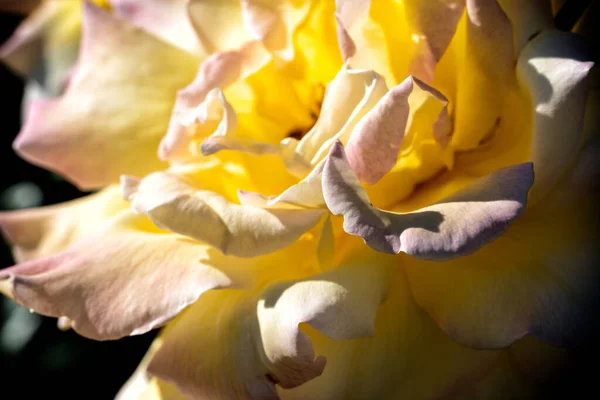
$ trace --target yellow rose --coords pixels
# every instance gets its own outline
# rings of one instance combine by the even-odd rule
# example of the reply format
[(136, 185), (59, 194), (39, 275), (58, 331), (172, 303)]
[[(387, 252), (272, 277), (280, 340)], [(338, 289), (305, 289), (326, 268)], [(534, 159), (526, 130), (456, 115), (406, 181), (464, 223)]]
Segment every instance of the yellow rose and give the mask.
[[(279, 399), (386, 399), (527, 397), (535, 393), (535, 378), (564, 354), (548, 344), (567, 345), (580, 342), (597, 280), (595, 183), (598, 177), (595, 92), (588, 95), (592, 62), (581, 37), (555, 29), (551, 2), (506, 0), (304, 1), (110, 0), (106, 10), (84, 3), (79, 59), (60, 97), (27, 102), (24, 127), (13, 145), (21, 157), (60, 173), (82, 189), (103, 189), (86, 198), (58, 206), (0, 214), (0, 223), (19, 263), (0, 272), (0, 292), (94, 340), (116, 339), (166, 326), (118, 398)], [(32, 41), (16, 39), (1, 55), (10, 66), (21, 61)], [(54, 21), (38, 34), (41, 38), (63, 25)]]

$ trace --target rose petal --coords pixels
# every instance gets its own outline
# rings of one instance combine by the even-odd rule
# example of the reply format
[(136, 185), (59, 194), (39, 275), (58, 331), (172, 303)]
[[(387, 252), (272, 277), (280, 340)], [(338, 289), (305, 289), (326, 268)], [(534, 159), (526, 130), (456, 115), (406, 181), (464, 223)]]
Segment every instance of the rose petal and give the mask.
[(531, 193), (532, 203), (538, 202), (552, 188), (568, 165), (572, 163), (581, 145), (583, 138), (583, 120), (588, 88), (588, 75), (593, 63), (583, 41), (576, 35), (559, 31), (549, 30), (542, 33), (529, 42), (520, 55), (517, 66), (517, 73), (521, 84), (531, 95), (533, 102), (533, 136), (530, 160), (534, 163), (536, 171), (536, 181)]
[(409, 0), (404, 3), (407, 21), (411, 31), (411, 38), (415, 44), (416, 48), (409, 67), (409, 73), (426, 82), (431, 82), (433, 78), (433, 73), (436, 65), (440, 60), (454, 35), (460, 18), (464, 9), (465, 0), (453, 0), (431, 1)]
[(215, 247), (225, 254), (229, 254), (241, 257), (250, 257), (271, 252), (289, 245), (317, 223), (323, 210), (269, 210), (243, 206), (231, 203), (217, 193), (207, 190), (198, 190), (172, 174), (160, 172), (149, 175), (140, 182), (128, 186), (128, 180), (124, 180), (124, 192), (132, 203), (132, 208), (138, 213), (146, 215), (159, 227), (205, 242)]
[(79, 47), (80, 33), (80, 22), (81, 2), (58, 2), (45, 2), (22, 22), (12, 35), (0, 48), (0, 60), (16, 73), (35, 81), (49, 94), (55, 96), (60, 94), (64, 88), (68, 76), (76, 60)]
[(481, 179), (464, 190), (435, 204), (410, 213), (400, 214), (378, 210), (370, 204), (369, 198), (348, 164), (342, 145), (338, 141), (332, 149), (323, 170), (323, 195), (330, 211), (335, 215), (344, 215), (344, 230), (353, 235), (361, 236), (369, 246), (379, 251), (390, 253), (398, 253), (402, 251), (419, 258), (442, 260), (471, 253), (501, 235), (512, 221), (519, 217), (524, 210), (528, 191), (533, 181), (533, 170), (531, 164), (523, 164), (503, 169)]
[(554, 25), (553, 20), (551, 3), (547, 0), (532, 0), (528, 1), (512, 0), (498, 0), (498, 2), (512, 23), (514, 39), (514, 47), (516, 55), (520, 54), (522, 50), (533, 37), (545, 30), (553, 28)]
[(467, 0), (467, 14), (466, 27), (463, 31), (465, 36), (457, 39), (463, 46), (456, 81), (457, 89), (454, 115), (455, 127), (451, 144), (458, 150), (469, 150), (478, 146), (480, 142), (495, 125), (502, 111), (507, 92), (514, 80), (514, 56), (511, 23), (504, 12), (495, 0)]
[(236, 81), (241, 80), (263, 67), (272, 58), (260, 42), (250, 42), (238, 50), (215, 53), (203, 61), (193, 82), (177, 93), (177, 98), (167, 132), (160, 144), (158, 155), (163, 160), (174, 160), (187, 157), (187, 149), (190, 139), (190, 129), (193, 136), (195, 130), (196, 108), (204, 102), (209, 92), (216, 88), (224, 89)]
[[(346, 151), (350, 165), (360, 180), (373, 185), (386, 174), (396, 163), (407, 125), (410, 109), (409, 97), (414, 91), (423, 92), (438, 99), (446, 105), (448, 100), (442, 95), (426, 84), (413, 77), (408, 77), (404, 82), (388, 91), (377, 103), (360, 121), (355, 127), (348, 141)], [(433, 128), (434, 134), (441, 138), (448, 136), (449, 118), (446, 106), (443, 107)]]
[(120, 192), (118, 187), (110, 187), (98, 193), (84, 198), (53, 206), (0, 213), (0, 227), (5, 238), (12, 247), (13, 255), (16, 261), (20, 262), (48, 256), (64, 250), (75, 241), (96, 229), (108, 218), (127, 208), (128, 204), (120, 198)]
[(600, 145), (596, 130), (594, 140), (585, 146), (575, 164), (543, 201), (532, 206), (498, 239), (474, 254), (442, 264), (405, 259), (406, 269), (416, 301), (433, 317), (443, 330), (460, 343), (473, 347), (484, 348), (504, 347), (528, 333), (542, 340), (559, 345), (576, 345), (593, 332), (589, 323), (596, 315), (599, 300), (597, 286), (599, 280), (597, 247), (599, 227), (597, 218), (590, 217), (598, 214), (598, 183), (600, 179)]
[(167, 42), (189, 52), (196, 54), (201, 54), (200, 44), (188, 18), (187, 7), (188, 0), (108, 0), (112, 8), (114, 14), (138, 26), (142, 27)]
[[(64, 96), (58, 100), (31, 102), (25, 125), (14, 144), (17, 151), (27, 160), (64, 174), (79, 187), (89, 189), (116, 182), (121, 173), (142, 175), (163, 165), (156, 159), (155, 150), (159, 140), (166, 127), (176, 89), (190, 80), (197, 61), (191, 56), (180, 50), (170, 47), (138, 29), (134, 29), (87, 2), (84, 8), (84, 26), (82, 51), (78, 67)], [(144, 64), (141, 60), (154, 60)]]
[(376, 311), (387, 292), (389, 274), (395, 269), (377, 265), (355, 263), (308, 278), (275, 283), (261, 292), (223, 290), (210, 292), (201, 297), (164, 337), (164, 343), (151, 361), (149, 371), (161, 378), (175, 383), (182, 392), (198, 398), (228, 398), (234, 396), (241, 399), (278, 399), (274, 382), (285, 388), (295, 387), (320, 375), (325, 365), (325, 358), (315, 356), (309, 337), (299, 329), (299, 324), (306, 323), (333, 339), (348, 339), (372, 334)]
[(139, 224), (144, 224), (145, 217), (130, 215), (128, 210), (96, 234), (85, 237), (64, 251), (49, 257), (30, 261), (0, 271), (0, 281), (6, 294), (20, 304), (44, 315), (58, 317), (65, 316), (72, 320), (72, 328), (82, 335), (95, 339), (115, 339), (128, 335), (144, 333), (172, 318), (185, 307), (195, 301), (206, 289), (230, 285), (229, 277), (216, 268), (208, 256), (210, 250), (208, 246), (184, 240), (177, 236), (139, 228)]

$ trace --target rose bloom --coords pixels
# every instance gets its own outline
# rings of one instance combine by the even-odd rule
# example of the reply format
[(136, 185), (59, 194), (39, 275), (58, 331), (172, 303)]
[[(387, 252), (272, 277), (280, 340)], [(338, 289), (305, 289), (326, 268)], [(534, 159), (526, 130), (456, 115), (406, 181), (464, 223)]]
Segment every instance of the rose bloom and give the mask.
[[(4, 63), (29, 78), (23, 127), (13, 147), (26, 160), (59, 173), (81, 189), (99, 192), (70, 203), (0, 214), (0, 224), (18, 263), (0, 272), (0, 291), (38, 313), (59, 318), (59, 325), (96, 340), (112, 340), (165, 326), (135, 373), (118, 395), (120, 399), (348, 399), (529, 398), (538, 383), (566, 355), (559, 346), (579, 344), (584, 336), (596, 285), (598, 134), (594, 112), (597, 99), (591, 80), (592, 58), (581, 35), (555, 29), (553, 19), (558, 6), (544, 0), (336, 1), (98, 0), (93, 2), (47, 1), (38, 7), (0, 50)], [(586, 13), (576, 28), (583, 31), (591, 26)]]

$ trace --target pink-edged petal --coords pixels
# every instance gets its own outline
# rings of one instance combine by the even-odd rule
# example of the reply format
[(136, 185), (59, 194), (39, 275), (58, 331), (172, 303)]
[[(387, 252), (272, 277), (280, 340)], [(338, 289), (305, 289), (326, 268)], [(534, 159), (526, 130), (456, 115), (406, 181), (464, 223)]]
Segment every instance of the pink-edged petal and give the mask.
[(356, 46), (353, 40), (350, 36), (343, 23), (343, 22), (337, 14), (336, 17), (336, 30), (337, 34), (338, 46), (339, 46), (343, 61), (346, 62), (356, 53)]
[(213, 54), (202, 62), (195, 79), (186, 87), (178, 92), (173, 112), (166, 135), (162, 139), (158, 152), (159, 157), (163, 160), (177, 160), (188, 156), (187, 149), (190, 139), (195, 133), (196, 128), (195, 124), (196, 108), (204, 102), (209, 92), (216, 88), (224, 89), (236, 81), (241, 80), (260, 69), (271, 60), (271, 56), (261, 43), (257, 41), (248, 43), (239, 49)]
[(327, 87), (321, 111), (319, 118), (313, 127), (302, 139), (299, 143), (296, 152), (300, 154), (314, 166), (325, 157), (333, 141), (339, 139), (346, 143), (352, 131), (356, 125), (375, 105), (387, 92), (387, 87), (383, 78), (377, 73), (371, 70), (353, 69), (345, 65)]
[(368, 245), (379, 251), (390, 253), (397, 253), (401, 251), (416, 257), (434, 260), (443, 260), (471, 253), (493, 240), (504, 232), (510, 223), (519, 217), (525, 209), (527, 193), (533, 182), (533, 169), (531, 163), (522, 164), (499, 170), (492, 174), (477, 181), (465, 189), (433, 205), (408, 213), (400, 214), (379, 210), (372, 206), (366, 193), (349, 165), (342, 145), (338, 142), (332, 148), (323, 170), (323, 195), (330, 211), (335, 215), (344, 215), (344, 231), (362, 237)]
[(574, 34), (553, 30), (543, 32), (529, 42), (520, 55), (517, 65), (517, 75), (523, 88), (529, 92), (533, 102), (533, 136), (530, 160), (534, 163), (536, 171), (536, 180), (531, 192), (531, 201), (535, 203), (547, 194), (560, 178), (562, 173), (577, 155), (583, 139), (583, 120), (588, 90), (590, 69), (593, 65), (592, 59), (582, 39)]
[(269, 210), (235, 204), (228, 201), (217, 193), (207, 190), (198, 190), (173, 174), (165, 172), (151, 174), (140, 181), (126, 177), (123, 181), (124, 194), (132, 203), (132, 208), (138, 213), (146, 215), (159, 227), (184, 235), (209, 244), (220, 250), (224, 254), (229, 254), (241, 257), (250, 257), (271, 252), (288, 246), (317, 223), (324, 210), (293, 210), (277, 209)]
[(145, 29), (171, 44), (192, 53), (197, 54), (201, 52), (200, 45), (195, 32), (188, 18), (187, 9), (188, 0), (109, 0), (113, 13)]
[(5, 239), (12, 248), (14, 258), (19, 262), (45, 257), (62, 251), (78, 239), (98, 228), (106, 219), (127, 208), (129, 204), (122, 200), (118, 187), (110, 187), (96, 194), (62, 204), (38, 208), (7, 212), (0, 212), (0, 228)]
[(149, 371), (160, 378), (175, 383), (182, 392), (197, 398), (279, 399), (274, 384), (284, 388), (296, 387), (319, 376), (324, 370), (326, 359), (315, 355), (310, 337), (303, 332), (299, 325), (305, 323), (327, 336), (337, 340), (369, 336), (373, 331), (376, 312), (387, 293), (390, 274), (395, 270), (366, 260), (303, 279), (275, 283), (260, 292), (226, 290), (206, 292), (164, 336), (164, 342), (150, 363)]
[(16, 151), (29, 161), (61, 173), (81, 188), (90, 189), (117, 182), (121, 173), (143, 175), (163, 165), (155, 156), (156, 147), (166, 128), (176, 90), (190, 81), (198, 61), (193, 56), (162, 42), (139, 29), (134, 28), (89, 3), (85, 3), (82, 51), (77, 68), (64, 95), (57, 100), (32, 102), (29, 106), (24, 127), (14, 143)]
[[(409, 97), (414, 90), (425, 92), (447, 105), (447, 99), (433, 88), (413, 77), (409, 77), (403, 82), (386, 93), (379, 101), (360, 121), (355, 127), (351, 134), (346, 147), (346, 151), (350, 165), (360, 180), (373, 185), (386, 174), (396, 163), (405, 132), (410, 111)], [(434, 134), (442, 138), (447, 136), (449, 117), (445, 106), (441, 111), (435, 124)]]
[(18, 303), (44, 315), (59, 317), (65, 316), (71, 320), (73, 329), (84, 336), (96, 339), (114, 339), (133, 334), (142, 334), (172, 318), (185, 307), (195, 301), (205, 290), (229, 285), (230, 279), (211, 262), (209, 246), (185, 240), (176, 235), (161, 233), (157, 231), (139, 229), (140, 225), (152, 225), (142, 216), (131, 215), (126, 211), (96, 233), (85, 237), (63, 252), (41, 259), (29, 261), (0, 271), (0, 288)]
[(452, 146), (458, 150), (469, 150), (477, 147), (482, 139), (491, 131), (501, 114), (506, 98), (506, 94), (514, 81), (514, 57), (512, 27), (510, 21), (496, 0), (466, 0), (466, 29), (464, 29), (464, 46), (462, 50), (456, 84), (458, 88), (454, 108), (454, 117), (455, 127), (452, 139)]
[(554, 27), (552, 12), (551, 2), (547, 0), (530, 0), (526, 1), (516, 0), (498, 0), (498, 2), (512, 23), (513, 30), (515, 54), (518, 55), (530, 40), (535, 36), (545, 30), (550, 29)]

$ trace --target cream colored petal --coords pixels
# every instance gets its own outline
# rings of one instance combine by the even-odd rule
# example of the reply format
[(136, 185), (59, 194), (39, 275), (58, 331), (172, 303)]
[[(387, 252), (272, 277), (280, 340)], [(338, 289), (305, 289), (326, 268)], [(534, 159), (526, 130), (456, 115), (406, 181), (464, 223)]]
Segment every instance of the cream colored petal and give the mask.
[(110, 187), (96, 194), (58, 205), (24, 210), (0, 213), (0, 227), (5, 238), (12, 248), (14, 259), (19, 262), (45, 257), (61, 252), (83, 236), (97, 229), (109, 218), (128, 207), (127, 202), (123, 201), (118, 187)]
[(167, 172), (153, 173), (139, 182), (126, 177), (123, 181), (124, 195), (131, 201), (133, 210), (138, 213), (146, 215), (159, 227), (184, 235), (209, 244), (220, 250), (224, 254), (229, 254), (241, 257), (250, 257), (271, 252), (289, 245), (317, 223), (323, 212), (322, 210), (269, 210), (235, 204), (228, 201), (217, 193), (207, 190), (198, 190), (173, 174)]
[(145, 32), (130, 26), (91, 4), (85, 3), (82, 51), (77, 68), (64, 95), (57, 100), (33, 102), (29, 105), (25, 124), (14, 144), (16, 151), (29, 161), (61, 173), (81, 188), (90, 189), (117, 182), (121, 173), (142, 175), (160, 167), (162, 163), (155, 156), (158, 143), (166, 128), (176, 90), (190, 81), (198, 61), (191, 56), (154, 38)]
[(533, 135), (530, 159), (534, 164), (536, 179), (531, 192), (531, 205), (536, 203), (550, 191), (566, 169), (574, 160), (580, 148), (583, 138), (583, 120), (589, 84), (588, 79), (593, 62), (584, 42), (577, 35), (554, 30), (549, 30), (543, 32), (531, 41), (520, 55), (517, 66), (517, 72), (521, 86), (530, 93), (533, 103)]
[(202, 296), (165, 336), (163, 345), (154, 357), (149, 367), (150, 372), (163, 379), (176, 383), (179, 389), (194, 398), (278, 399), (275, 383), (284, 388), (295, 387), (320, 375), (325, 367), (325, 358), (315, 355), (309, 336), (302, 332), (300, 324), (306, 323), (326, 335), (338, 340), (372, 335), (376, 312), (386, 295), (393, 268), (363, 259), (330, 271), (306, 278), (275, 283), (256, 293), (243, 291), (212, 291)]
[(99, 340), (114, 339), (129, 335), (141, 334), (165, 323), (198, 298), (200, 294), (211, 288), (228, 286), (231, 282), (230, 277), (216, 267), (209, 246), (187, 240), (177, 235), (166, 234), (157, 230), (145, 217), (132, 215), (128, 210), (104, 224), (102, 229), (84, 237), (65, 250), (52, 256), (26, 262), (0, 271), (0, 287), (3, 293), (22, 305), (44, 315), (58, 317), (66, 317), (72, 321), (72, 328), (83, 336)]

